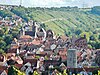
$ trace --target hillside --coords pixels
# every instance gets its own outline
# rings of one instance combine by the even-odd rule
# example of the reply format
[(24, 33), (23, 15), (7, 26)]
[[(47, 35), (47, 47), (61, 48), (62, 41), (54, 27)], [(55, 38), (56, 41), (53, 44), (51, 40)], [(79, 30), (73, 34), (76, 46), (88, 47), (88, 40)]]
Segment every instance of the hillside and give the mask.
[(42, 24), (40, 25), (46, 29), (46, 30), (50, 29), (54, 31), (55, 33), (55, 35), (63, 35), (65, 34), (71, 37), (72, 36), (74, 35), (78, 37), (83, 36), (85, 33), (87, 37), (88, 44), (94, 48), (100, 48), (99, 46), (100, 44), (100, 13), (97, 11), (100, 11), (100, 7), (99, 6), (97, 7), (98, 6), (91, 8), (83, 8), (73, 7), (69, 7), (53, 8), (54, 7), (50, 8), (39, 8), (41, 7), (33, 8), (17, 7), (12, 7), (14, 8), (4, 10), (0, 10), (0, 16), (5, 18), (8, 17), (13, 17), (11, 16), (15, 14), (21, 17), (27, 22), (30, 20), (33, 20), (38, 22)]
[(91, 13), (91, 9), (80, 9), (76, 7), (70, 8), (71, 7), (67, 8), (69, 7), (64, 8), (66, 7), (58, 8), (30, 8), (18, 7), (13, 9), (10, 11), (20, 16), (27, 21), (27, 20), (32, 19), (39, 22), (44, 23), (45, 23), (45, 29), (51, 29), (57, 34), (64, 34), (65, 31), (68, 35), (70, 35), (74, 33), (78, 30), (93, 32), (98, 31), (100, 32), (100, 16), (98, 15), (93, 14)]

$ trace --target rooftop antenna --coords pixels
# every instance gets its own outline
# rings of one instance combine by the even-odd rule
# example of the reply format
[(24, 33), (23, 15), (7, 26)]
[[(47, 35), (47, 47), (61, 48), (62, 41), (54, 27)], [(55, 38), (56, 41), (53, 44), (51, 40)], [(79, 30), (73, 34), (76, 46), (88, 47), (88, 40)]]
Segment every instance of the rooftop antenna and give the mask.
[(20, 0), (20, 6), (22, 6), (22, 0)]

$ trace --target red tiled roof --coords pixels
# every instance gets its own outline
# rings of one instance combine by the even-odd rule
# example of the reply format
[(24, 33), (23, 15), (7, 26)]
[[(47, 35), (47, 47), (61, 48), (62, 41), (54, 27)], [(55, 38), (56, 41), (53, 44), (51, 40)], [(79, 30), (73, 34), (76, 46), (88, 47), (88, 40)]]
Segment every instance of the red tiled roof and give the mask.
[(67, 60), (67, 56), (65, 55), (60, 55), (60, 57), (61, 57), (63, 61)]
[(15, 65), (18, 69), (22, 69), (20, 68), (24, 65), (22, 64), (15, 64)]
[(5, 70), (8, 68), (5, 66), (0, 66), (0, 70), (3, 70), (1, 69)]
[(5, 66), (0, 66), (0, 71), (4, 72), (3, 71), (5, 70), (8, 74), (8, 68)]
[(17, 51), (17, 49), (10, 49), (6, 52), (11, 53), (16, 53)]
[(63, 39), (65, 41), (69, 38), (66, 36), (60, 36), (62, 40)]
[(34, 39), (32, 42), (32, 44), (36, 45), (40, 45), (41, 43), (41, 41), (37, 39)]
[(78, 41), (86, 39), (87, 38), (81, 37), (74, 42), (78, 42)]
[(37, 63), (37, 59), (25, 59), (23, 60), (24, 62), (25, 65), (28, 61), (29, 62), (32, 64), (36, 64)]
[(24, 35), (19, 38), (21, 39), (32, 39), (32, 37), (28, 35)]
[(13, 56), (15, 56), (15, 53), (7, 53), (6, 56), (7, 59), (9, 59)]
[(67, 54), (67, 50), (65, 48), (61, 48), (59, 51), (59, 55), (66, 55)]
[(44, 60), (45, 67), (46, 66), (51, 65), (49, 64), (56, 65), (60, 63), (56, 60)]
[(20, 57), (24, 56), (27, 52), (25, 50), (23, 53), (22, 51), (19, 55)]
[(79, 57), (77, 61), (79, 62), (82, 61), (82, 57)]
[(4, 61), (4, 57), (1, 53), (0, 55), (0, 62), (3, 62)]
[(77, 52), (77, 57), (80, 57), (82, 54), (82, 52)]
[(10, 48), (12, 49), (16, 49), (20, 47), (17, 45), (15, 45)]

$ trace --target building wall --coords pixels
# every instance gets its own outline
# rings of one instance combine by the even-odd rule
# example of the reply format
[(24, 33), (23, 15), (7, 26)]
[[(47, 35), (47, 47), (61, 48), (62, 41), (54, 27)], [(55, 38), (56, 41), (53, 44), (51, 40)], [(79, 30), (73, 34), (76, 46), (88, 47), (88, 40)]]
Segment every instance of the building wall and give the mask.
[(67, 67), (73, 68), (77, 68), (77, 58), (76, 51), (78, 50), (74, 49), (69, 49), (67, 53)]

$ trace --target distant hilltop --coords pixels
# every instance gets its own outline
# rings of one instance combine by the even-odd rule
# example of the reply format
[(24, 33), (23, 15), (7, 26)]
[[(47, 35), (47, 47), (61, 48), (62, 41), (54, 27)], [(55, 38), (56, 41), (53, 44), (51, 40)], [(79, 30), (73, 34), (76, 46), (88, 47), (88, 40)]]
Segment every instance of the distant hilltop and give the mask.
[[(0, 4), (0, 6), (10, 6), (15, 7), (19, 7), (32, 8), (67, 8), (71, 7), (71, 8), (77, 8), (75, 7), (79, 8), (80, 8), (80, 7), (76, 6), (72, 7), (70, 6), (60, 7), (26, 7), (22, 5), (14, 5), (10, 4), (12, 5), (8, 4), (10, 5), (6, 4)], [(82, 8), (81, 9), (85, 8), (83, 9), (91, 9), (93, 7), (81, 7)]]
[(8, 6), (17, 7), (21, 5), (10, 5), (4, 4), (0, 4), (0, 6)]

